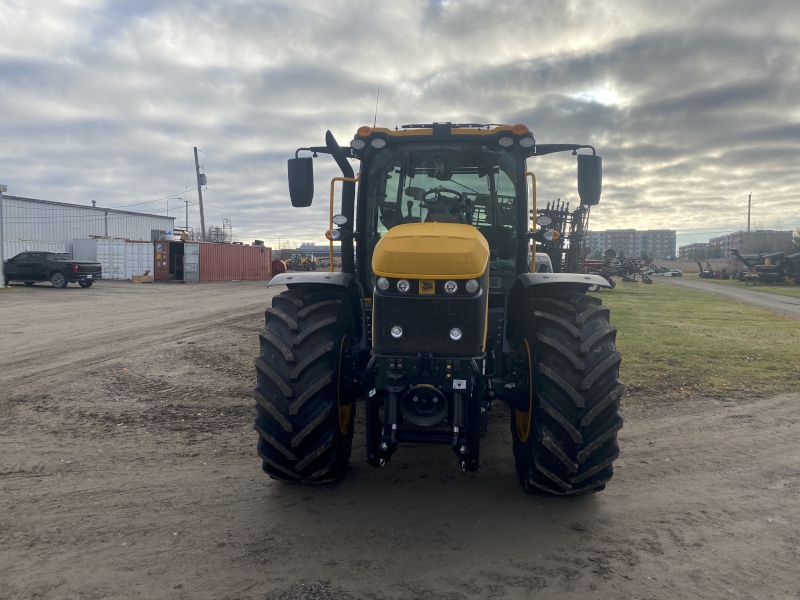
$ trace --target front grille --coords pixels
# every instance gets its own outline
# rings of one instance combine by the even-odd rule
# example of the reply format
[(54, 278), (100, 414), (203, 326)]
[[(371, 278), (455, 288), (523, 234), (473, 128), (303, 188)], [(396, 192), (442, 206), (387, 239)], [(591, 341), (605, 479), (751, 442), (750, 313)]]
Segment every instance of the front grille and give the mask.
[[(373, 313), (374, 325), (373, 347), (376, 351), (384, 353), (431, 353), (458, 356), (478, 356), (482, 351), (486, 319), (486, 298), (483, 290), (474, 296), (445, 298), (438, 296), (382, 294), (376, 290)], [(389, 332), (394, 325), (404, 329), (401, 339), (394, 339)], [(462, 338), (457, 341), (450, 339), (450, 331), (454, 326), (462, 330)]]

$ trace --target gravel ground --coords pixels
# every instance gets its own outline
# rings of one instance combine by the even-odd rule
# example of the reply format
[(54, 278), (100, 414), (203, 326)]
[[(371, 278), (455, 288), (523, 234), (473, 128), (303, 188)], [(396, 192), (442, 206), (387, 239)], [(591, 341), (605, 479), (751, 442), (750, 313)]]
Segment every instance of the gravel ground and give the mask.
[(800, 320), (800, 298), (765, 293), (757, 291), (744, 285), (736, 286), (720, 285), (697, 278), (695, 279), (684, 277), (673, 278), (669, 277), (653, 277), (654, 283), (662, 283), (711, 294), (750, 304), (786, 316)]
[(528, 495), (516, 483), (511, 453), (508, 409), (492, 410), (479, 473), (462, 474), (448, 448), (405, 446), (384, 469), (372, 469), (363, 461), (363, 414), (359, 410), (353, 459), (346, 480), (330, 486), (301, 487), (275, 482), (261, 472), (252, 429), (252, 395), (257, 334), (272, 292), (262, 284), (142, 285), (102, 281), (90, 289), (16, 288), (0, 298), (0, 598), (122, 598), (395, 599), (452, 600), (498, 598), (800, 598), (800, 467), (798, 394), (726, 402), (690, 397), (677, 402), (623, 400), (626, 424), (620, 435), (622, 453), (615, 476), (605, 492), (587, 497), (565, 499)]

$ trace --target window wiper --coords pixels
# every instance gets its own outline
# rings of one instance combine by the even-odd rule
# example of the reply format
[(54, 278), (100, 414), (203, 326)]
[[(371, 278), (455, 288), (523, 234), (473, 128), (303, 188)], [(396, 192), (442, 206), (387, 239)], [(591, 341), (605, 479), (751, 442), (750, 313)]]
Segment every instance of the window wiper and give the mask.
[(502, 273), (513, 275), (515, 273), (512, 271), (510, 271), (496, 267), (490, 265), (490, 274), (492, 270), (493, 271), (498, 271)]
[(481, 195), (481, 192), (479, 192), (457, 181), (455, 181), (451, 179), (450, 181), (449, 179), (449, 183), (453, 183), (471, 191), (478, 195)]

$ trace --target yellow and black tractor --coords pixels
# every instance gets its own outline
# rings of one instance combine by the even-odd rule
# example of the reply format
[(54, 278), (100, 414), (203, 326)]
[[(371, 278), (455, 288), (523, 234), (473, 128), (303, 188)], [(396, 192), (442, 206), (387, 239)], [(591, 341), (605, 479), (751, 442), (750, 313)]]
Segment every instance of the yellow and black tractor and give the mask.
[[(363, 404), (366, 422), (366, 460), (373, 466), (384, 467), (402, 443), (450, 444), (463, 471), (475, 471), (480, 465), (480, 441), (487, 428), (487, 412), (497, 400), (509, 403), (516, 470), (523, 488), (566, 496), (601, 491), (611, 478), (619, 449), (616, 436), (623, 423), (618, 407), (623, 389), (618, 377), (621, 355), (615, 348), (616, 327), (609, 324), (609, 309), (586, 290), (609, 286), (601, 276), (552, 272), (547, 254), (536, 252), (536, 242), (550, 241), (559, 233), (536, 226), (536, 178), (527, 165), (539, 157), (565, 151), (577, 156), (578, 193), (587, 207), (600, 202), (602, 163), (591, 146), (575, 144), (538, 144), (527, 126), (434, 123), (403, 126), (395, 129), (360, 127), (349, 146), (341, 147), (328, 131), (325, 145), (299, 149), (287, 165), (292, 206), (309, 207), (313, 197), (313, 156), (331, 154), (344, 175), (331, 181), (328, 239), (341, 245), (342, 271), (280, 274), (269, 285), (287, 285), (267, 309), (257, 368), (255, 428), (264, 471), (276, 479), (315, 484), (343, 477), (351, 452), (356, 405)], [(342, 181), (341, 211), (334, 211), (334, 185)], [(356, 177), (348, 159), (359, 159), (362, 168)]]

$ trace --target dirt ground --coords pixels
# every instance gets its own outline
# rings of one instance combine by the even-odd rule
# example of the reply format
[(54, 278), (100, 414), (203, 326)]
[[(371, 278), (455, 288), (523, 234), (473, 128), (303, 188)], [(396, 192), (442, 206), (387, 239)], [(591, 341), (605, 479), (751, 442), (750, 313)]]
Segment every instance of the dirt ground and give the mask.
[(275, 482), (261, 472), (252, 428), (254, 363), (263, 310), (273, 292), (262, 283), (182, 285), (101, 282), (90, 289), (17, 286), (0, 301), (0, 598), (347, 598), (449, 600), (499, 598), (800, 598), (800, 394), (726, 402), (695, 398), (668, 404), (656, 398), (624, 398), (625, 425), (620, 435), (622, 454), (608, 490), (588, 497), (565, 499), (528, 495), (515, 483), (507, 409), (493, 410), (479, 473), (463, 475), (447, 447), (404, 447), (383, 470), (370, 468), (363, 460), (363, 435), (357, 436), (350, 470), (344, 482), (326, 487), (301, 487)]
[(800, 298), (780, 295), (763, 293), (752, 286), (748, 287), (744, 283), (734, 286), (722, 285), (698, 278), (676, 278), (654, 277), (654, 282), (672, 285), (695, 291), (711, 294), (754, 305), (791, 318), (800, 319)]

